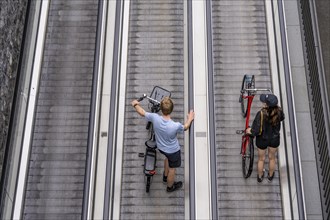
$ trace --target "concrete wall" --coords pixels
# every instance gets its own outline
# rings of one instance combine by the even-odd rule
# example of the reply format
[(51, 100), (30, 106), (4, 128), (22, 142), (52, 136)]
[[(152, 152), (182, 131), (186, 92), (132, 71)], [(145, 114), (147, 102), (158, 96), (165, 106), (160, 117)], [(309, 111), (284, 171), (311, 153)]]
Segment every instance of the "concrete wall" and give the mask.
[(14, 87), (15, 85), (18, 66), (21, 45), (28, 0), (1, 0), (0, 3), (0, 70), (0, 177), (2, 172), (3, 159), (7, 135), (13, 96)]

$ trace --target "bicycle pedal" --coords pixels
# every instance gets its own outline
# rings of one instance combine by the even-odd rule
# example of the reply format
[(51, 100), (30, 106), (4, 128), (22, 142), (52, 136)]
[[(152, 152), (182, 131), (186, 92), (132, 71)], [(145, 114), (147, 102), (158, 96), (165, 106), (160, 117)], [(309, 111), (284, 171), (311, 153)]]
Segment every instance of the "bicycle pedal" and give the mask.
[(144, 157), (146, 155), (143, 153), (138, 153), (139, 158), (140, 157)]

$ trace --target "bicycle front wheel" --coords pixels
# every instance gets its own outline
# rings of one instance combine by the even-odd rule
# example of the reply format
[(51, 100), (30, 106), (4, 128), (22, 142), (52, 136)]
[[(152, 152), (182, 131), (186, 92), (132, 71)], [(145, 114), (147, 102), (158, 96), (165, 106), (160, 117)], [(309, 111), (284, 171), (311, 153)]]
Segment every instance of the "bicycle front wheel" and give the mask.
[(253, 169), (254, 153), (254, 149), (253, 138), (251, 137), (246, 137), (243, 143), (246, 147), (246, 148), (245, 152), (242, 152), (242, 169), (244, 178), (246, 178), (250, 177), (251, 174)]
[(248, 95), (248, 96), (252, 94), (253, 93), (252, 91), (242, 92), (246, 89), (254, 89), (255, 87), (255, 82), (254, 75), (244, 75), (242, 82), (241, 89), (241, 93), (239, 99), (240, 104), (241, 102), (241, 106), (242, 116), (245, 118), (247, 115), (248, 99), (243, 97), (245, 96), (243, 95)]

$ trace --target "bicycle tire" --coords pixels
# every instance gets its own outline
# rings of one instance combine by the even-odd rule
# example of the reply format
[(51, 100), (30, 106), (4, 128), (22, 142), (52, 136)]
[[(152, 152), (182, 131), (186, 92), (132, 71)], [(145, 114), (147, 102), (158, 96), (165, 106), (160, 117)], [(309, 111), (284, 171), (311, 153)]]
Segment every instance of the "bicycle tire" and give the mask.
[(253, 138), (249, 136), (249, 137), (246, 138), (242, 144), (246, 144), (246, 149), (244, 153), (242, 155), (242, 169), (244, 178), (246, 178), (250, 177), (251, 174), (253, 169), (254, 155), (254, 149)]
[(151, 176), (147, 176), (146, 190), (146, 191), (148, 194), (150, 190), (151, 180)]
[[(255, 82), (254, 75), (244, 75), (242, 82), (241, 88), (241, 93), (239, 99), (240, 104), (241, 102), (241, 109), (243, 118), (246, 118), (247, 114), (247, 110), (248, 100), (249, 99), (243, 98), (244, 94), (244, 92), (242, 92), (245, 89), (254, 89), (255, 87)], [(247, 95), (252, 95), (252, 92), (248, 90)]]

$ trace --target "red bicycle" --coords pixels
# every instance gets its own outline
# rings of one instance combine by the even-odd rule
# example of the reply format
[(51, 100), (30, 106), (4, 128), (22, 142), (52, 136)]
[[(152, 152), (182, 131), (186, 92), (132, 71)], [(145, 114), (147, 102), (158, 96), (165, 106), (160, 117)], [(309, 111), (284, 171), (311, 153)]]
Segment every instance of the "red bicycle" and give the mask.
[(271, 92), (271, 89), (255, 89), (255, 80), (254, 75), (244, 75), (241, 88), (239, 100), (241, 104), (241, 109), (243, 118), (246, 118), (245, 125), (245, 129), (236, 131), (237, 134), (242, 134), (241, 152), (242, 158), (242, 165), (243, 177), (246, 178), (250, 177), (253, 169), (254, 153), (254, 149), (253, 136), (245, 132), (249, 125), (250, 115), (252, 103), (255, 95), (257, 91), (267, 91)]

